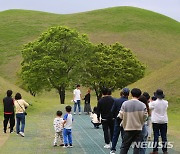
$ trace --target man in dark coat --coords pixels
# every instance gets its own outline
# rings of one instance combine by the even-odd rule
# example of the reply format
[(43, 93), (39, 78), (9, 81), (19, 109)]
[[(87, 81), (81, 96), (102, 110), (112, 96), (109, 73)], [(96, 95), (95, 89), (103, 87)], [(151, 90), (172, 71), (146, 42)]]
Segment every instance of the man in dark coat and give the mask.
[(114, 120), (115, 118), (114, 128), (114, 132), (112, 140), (112, 145), (110, 154), (114, 154), (116, 150), (116, 145), (121, 131), (121, 136), (123, 139), (123, 131), (124, 131), (122, 126), (120, 126), (120, 124), (122, 120), (123, 119), (117, 118), (117, 114), (118, 115), (120, 110), (123, 103), (124, 102), (128, 100), (129, 93), (129, 89), (127, 88), (123, 88), (120, 94), (121, 97), (117, 99), (116, 98), (113, 106), (111, 110), (111, 111), (113, 114)]
[[(111, 111), (112, 105), (113, 107), (114, 99), (113, 100), (112, 96), (108, 95), (109, 91), (108, 88), (103, 88), (102, 92), (103, 96), (98, 102), (97, 109), (97, 117), (100, 122), (100, 115), (102, 119), (101, 120), (104, 133), (104, 136), (105, 144), (104, 148), (110, 148), (110, 143), (112, 140), (113, 133), (114, 127), (114, 123), (113, 116)], [(109, 134), (110, 131), (110, 136)]]

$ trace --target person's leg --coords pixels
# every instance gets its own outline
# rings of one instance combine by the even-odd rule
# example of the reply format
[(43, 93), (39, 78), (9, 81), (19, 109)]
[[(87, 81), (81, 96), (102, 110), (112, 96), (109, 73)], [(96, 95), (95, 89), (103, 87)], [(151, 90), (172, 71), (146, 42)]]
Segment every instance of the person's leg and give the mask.
[(148, 120), (148, 139), (151, 139), (152, 131), (152, 126), (151, 117), (149, 117)]
[(58, 135), (57, 131), (55, 134), (54, 141), (54, 146), (57, 146)]
[(20, 119), (21, 123), (21, 132), (25, 133), (24, 132), (25, 124), (25, 114), (23, 114), (25, 113), (21, 114), (21, 121)]
[(64, 144), (63, 139), (63, 132), (61, 131), (59, 132), (60, 140), (60, 144), (62, 147), (63, 142)]
[(120, 150), (120, 154), (127, 154), (129, 149), (131, 145), (134, 140), (135, 133), (134, 132), (136, 131), (124, 131), (124, 135), (121, 146)]
[(4, 128), (4, 133), (6, 133), (7, 127), (8, 122), (10, 117), (8, 114), (4, 114), (4, 122), (3, 120)]
[(19, 134), (20, 130), (20, 121), (19, 114), (16, 114), (16, 133)]
[(159, 124), (155, 123), (153, 123), (152, 126), (153, 126), (154, 138), (153, 151), (153, 152), (157, 152), (158, 150), (159, 134)]
[(68, 144), (67, 131), (68, 130), (64, 128), (63, 130), (63, 134), (64, 144), (66, 147)]
[(121, 137), (122, 141), (124, 137), (124, 131), (123, 127), (120, 126)]
[(110, 132), (110, 141), (112, 142), (113, 135), (114, 131), (114, 120), (112, 119), (110, 120), (108, 120), (108, 124), (109, 126), (108, 125)]
[(116, 119), (115, 120), (114, 127), (114, 131), (112, 141), (112, 145), (111, 150), (117, 151), (116, 150), (116, 145), (119, 137), (120, 131), (120, 121)]
[(72, 130), (70, 129), (68, 129), (68, 141), (70, 146), (72, 146)]
[(104, 139), (106, 144), (110, 144), (110, 141), (108, 127), (108, 122), (107, 121), (103, 121), (102, 123), (104, 135)]
[(14, 114), (11, 114), (10, 117), (10, 132), (13, 132), (14, 122), (15, 122), (14, 118)]
[(160, 130), (162, 141), (163, 146), (162, 149), (163, 152), (167, 152), (167, 123), (163, 124), (160, 124)]
[(77, 101), (79, 113), (81, 113), (81, 106), (80, 105), (81, 101), (79, 100)]
[(74, 104), (74, 113), (76, 113), (77, 103), (76, 101)]
[[(135, 141), (136, 144), (135, 145), (133, 150), (133, 154), (142, 154), (140, 152), (141, 146), (140, 148), (141, 144), (142, 136), (142, 131), (135, 131), (134, 133), (135, 135), (133, 141)], [(144, 152), (146, 151), (142, 151)], [(146, 153), (142, 153), (144, 154)]]

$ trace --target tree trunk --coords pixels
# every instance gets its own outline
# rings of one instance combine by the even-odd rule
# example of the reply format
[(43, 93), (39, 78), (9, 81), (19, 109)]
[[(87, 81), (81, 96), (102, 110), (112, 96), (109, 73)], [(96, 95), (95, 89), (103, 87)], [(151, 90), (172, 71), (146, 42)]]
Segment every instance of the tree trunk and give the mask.
[(97, 100), (98, 102), (99, 100), (102, 96), (102, 94), (100, 90), (98, 93), (98, 90), (95, 86), (94, 89), (96, 94)]
[(60, 104), (65, 104), (65, 87), (60, 87), (58, 90), (58, 91), (60, 98)]
[(31, 90), (29, 90), (30, 94), (35, 97), (36, 95), (36, 93)]

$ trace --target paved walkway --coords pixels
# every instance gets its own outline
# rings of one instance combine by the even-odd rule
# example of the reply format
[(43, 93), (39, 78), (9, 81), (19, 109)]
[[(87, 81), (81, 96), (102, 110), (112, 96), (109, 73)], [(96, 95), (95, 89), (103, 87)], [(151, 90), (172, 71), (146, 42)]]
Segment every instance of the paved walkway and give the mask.
[[(91, 121), (90, 117), (87, 115), (81, 114), (83, 115), (74, 115), (73, 132), (73, 143), (74, 147), (72, 148), (68, 148), (67, 150), (68, 154), (106, 154), (110, 153), (110, 149), (104, 149), (103, 147), (105, 143), (104, 144), (103, 132), (102, 128), (100, 125), (100, 129), (94, 129), (93, 126), (90, 121)], [(180, 154), (179, 152), (175, 152), (174, 150), (169, 150), (169, 154)], [(115, 153), (119, 153), (120, 145), (121, 141), (119, 141), (117, 147), (117, 152)], [(153, 149), (147, 149), (147, 154), (149, 154), (152, 150)], [(132, 149), (130, 149), (129, 154), (133, 154)], [(160, 149), (160, 154), (162, 153)]]

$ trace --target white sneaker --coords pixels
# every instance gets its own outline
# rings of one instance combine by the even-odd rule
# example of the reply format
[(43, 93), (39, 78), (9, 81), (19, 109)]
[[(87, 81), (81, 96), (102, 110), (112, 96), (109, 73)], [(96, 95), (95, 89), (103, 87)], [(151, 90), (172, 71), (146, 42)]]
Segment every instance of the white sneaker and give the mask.
[(81, 115), (81, 112), (79, 112), (79, 115)]
[(76, 115), (75, 111), (74, 114), (75, 115)]
[(104, 147), (104, 148), (109, 149), (110, 149), (111, 145), (110, 147), (110, 144), (106, 144)]
[(26, 135), (22, 132), (19, 132), (19, 134), (23, 137)]
[(110, 153), (111, 154), (115, 154), (115, 150), (111, 150)]

